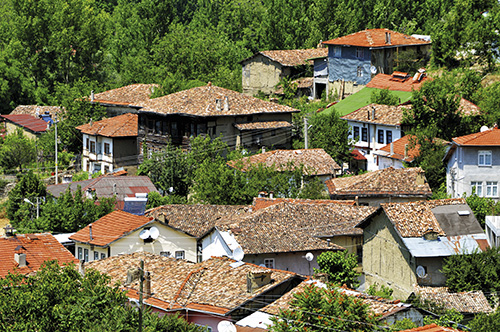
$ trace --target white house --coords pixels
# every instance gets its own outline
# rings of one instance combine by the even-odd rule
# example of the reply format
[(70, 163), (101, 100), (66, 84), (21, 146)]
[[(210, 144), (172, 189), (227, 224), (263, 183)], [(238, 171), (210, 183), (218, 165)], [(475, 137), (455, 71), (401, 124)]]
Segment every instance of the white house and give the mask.
[(195, 238), (179, 230), (164, 224), (150, 217), (140, 216), (134, 215), (120, 210), (116, 210), (87, 226), (76, 233), (68, 239), (75, 241), (75, 256), (81, 260), (86, 262), (103, 259), (108, 257), (125, 254), (130, 254), (136, 252), (150, 252), (159, 255), (196, 262), (197, 258), (196, 254), (197, 242)]
[(444, 159), (447, 166), (446, 172), (447, 172), (446, 180), (447, 192), (452, 198), (461, 197), (464, 193), (468, 196), (474, 192), (481, 197), (488, 197), (498, 201), (499, 197), (499, 192), (498, 185), (500, 181), (500, 130), (496, 127), (492, 129), (483, 128), (480, 132), (464, 136), (453, 138), (451, 146), (448, 149)]
[(485, 221), (485, 229), (490, 247), (499, 247), (500, 245), (500, 216), (486, 216)]
[(394, 106), (375, 104), (370, 104), (342, 117), (342, 118), (348, 122), (350, 129), (350, 137), (354, 142), (355, 148), (363, 154), (367, 160), (367, 170), (371, 171), (379, 169), (378, 164), (378, 158), (373, 152), (399, 139), (404, 136), (401, 126), (404, 111), (411, 109), (411, 105), (404, 105)]

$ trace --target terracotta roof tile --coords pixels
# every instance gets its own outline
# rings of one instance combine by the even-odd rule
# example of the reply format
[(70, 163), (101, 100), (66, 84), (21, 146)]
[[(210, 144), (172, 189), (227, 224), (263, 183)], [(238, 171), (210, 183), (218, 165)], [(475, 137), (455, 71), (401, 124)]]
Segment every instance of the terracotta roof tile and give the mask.
[(288, 128), (292, 128), (293, 126), (292, 124), (286, 121), (264, 121), (262, 122), (255, 122), (249, 123), (235, 124), (235, 127), (240, 130), (252, 130), (273, 129)]
[(253, 201), (253, 206), (252, 204), (253, 211), (255, 211), (283, 202), (291, 204), (336, 204), (355, 205), (355, 200), (326, 200), (328, 199), (320, 200), (303, 199), (281, 198), (272, 198), (256, 197)]
[(71, 236), (70, 239), (79, 242), (100, 246), (107, 246), (111, 243), (148, 224), (152, 222), (153, 218), (135, 215), (119, 210), (117, 210), (112, 212), (92, 223), (92, 239), (90, 239), (89, 228), (90, 226), (88, 225)]
[(8, 115), (0, 115), (2, 117), (8, 121), (13, 123), (19, 126), (27, 129), (33, 132), (37, 133), (41, 133), (47, 131), (48, 123), (43, 120), (28, 114), (10, 114)]
[(372, 88), (383, 89), (387, 89), (393, 91), (405, 91), (410, 92), (413, 90), (419, 90), (422, 84), (431, 79), (426, 76), (419, 80), (415, 80), (410, 76), (403, 80), (395, 80), (393, 76), (395, 74), (384, 74), (380, 73), (373, 77), (366, 87)]
[(60, 114), (64, 111), (64, 107), (62, 111), (60, 106), (50, 106), (28, 105), (19, 105), (9, 114), (13, 115), (26, 114), (31, 115), (35, 117), (39, 117), (37, 116), (43, 114), (48, 111), (53, 117), (56, 114)]
[(438, 325), (434, 323), (432, 324), (423, 326), (411, 329), (399, 331), (402, 332), (462, 332), (462, 330), (454, 329), (454, 328), (438, 326)]
[[(411, 110), (412, 105), (403, 105), (395, 106), (375, 104), (370, 104), (355, 111), (341, 117), (343, 119), (350, 121), (354, 121), (366, 123), (372, 123), (379, 124), (396, 126), (401, 125), (403, 114), (405, 110)], [(375, 118), (373, 118), (373, 110), (375, 110)]]
[[(48, 233), (38, 233), (36, 234), (18, 234), (12, 237), (4, 237), (0, 238), (0, 277), (4, 277), (10, 272), (14, 273), (29, 274), (40, 269), (44, 262), (50, 260), (57, 260), (60, 265), (68, 264), (72, 262), (76, 264), (79, 262), (63, 245), (58, 242), (54, 236)], [(26, 254), (26, 260), (27, 266), (23, 267), (18, 267), (18, 263), (14, 259), (14, 253), (22, 253)]]
[(88, 123), (75, 128), (79, 130), (83, 133), (96, 136), (115, 137), (125, 137), (134, 136), (134, 137), (138, 135), (138, 114), (127, 113), (125, 114), (110, 118), (107, 118), (99, 121)]
[(331, 156), (326, 153), (323, 149), (300, 149), (298, 150), (274, 150), (243, 158), (239, 160), (235, 160), (228, 162), (229, 166), (240, 169), (244, 171), (248, 170), (250, 165), (262, 164), (267, 167), (275, 167), (279, 171), (285, 171), (291, 168), (294, 169), (302, 164), (304, 167), (303, 171), (305, 175), (330, 175), (335, 174), (336, 171), (341, 169), (339, 165), (335, 162)]
[(190, 205), (183, 205), (177, 204), (175, 205), (165, 205), (146, 211), (145, 215), (166, 223), (171, 227), (178, 229), (188, 234), (197, 238), (201, 237), (218, 224), (233, 220), (251, 213), (248, 206), (236, 205), (204, 205), (200, 204)]
[(322, 237), (331, 237), (341, 235), (362, 235), (361, 230), (353, 227), (358, 223), (366, 219), (378, 210), (374, 207), (356, 206), (341, 204), (325, 204), (305, 203), (301, 204), (283, 202), (261, 209), (252, 214), (219, 226), (219, 228), (231, 232), (246, 254), (252, 254), (291, 252), (297, 252), (311, 250), (321, 250), (342, 249), (335, 245), (329, 246), (327, 241), (319, 239)]
[(425, 178), (424, 171), (418, 167), (395, 169), (390, 167), (385, 169), (369, 172), (359, 175), (347, 177), (333, 178), (326, 181), (329, 192), (332, 197), (348, 197), (355, 196), (366, 197), (379, 195), (400, 196), (420, 196), (425, 197), (433, 194)]
[(309, 49), (287, 50), (279, 50), (261, 51), (246, 59), (239, 62), (241, 63), (245, 62), (260, 54), (270, 59), (279, 63), (284, 66), (294, 67), (302, 65), (311, 64), (310, 59), (324, 57), (328, 55), (328, 48), (318, 48), (314, 49)]
[(270, 113), (292, 113), (300, 111), (293, 108), (275, 103), (266, 101), (237, 92), (212, 85), (209, 83), (208, 85), (194, 88), (178, 92), (161, 97), (152, 99), (141, 104), (145, 108), (141, 108), (140, 112), (150, 112), (164, 114), (177, 114), (206, 117), (209, 116), (227, 116), (246, 115)]
[[(323, 42), (323, 44), (330, 45), (344, 45), (365, 47), (369, 47), (373, 48), (415, 45), (424, 45), (431, 44), (430, 42), (407, 35), (387, 29), (369, 29), (361, 31), (352, 34), (327, 41)], [(390, 43), (386, 43), (386, 33), (390, 34)]]
[[(294, 273), (283, 271), (261, 268), (271, 273), (272, 283), (254, 290), (253, 294), (247, 292), (247, 274), (253, 271), (258, 266), (246, 263), (241, 266), (234, 268), (229, 265), (235, 261), (228, 258), (212, 258), (203, 262), (195, 264), (182, 260), (177, 260), (144, 252), (111, 257), (102, 260), (90, 262), (87, 266), (109, 275), (111, 284), (119, 283), (123, 285), (126, 280), (127, 270), (138, 267), (141, 259), (144, 260), (145, 270), (151, 273), (151, 284), (152, 298), (146, 300), (146, 303), (153, 303), (152, 299), (156, 299), (156, 303), (161, 304), (169, 303), (171, 309), (188, 308), (195, 309), (219, 315), (225, 315), (255, 297), (273, 288), (281, 283), (298, 277)], [(137, 281), (129, 285), (127, 289), (139, 290), (139, 284)]]
[(451, 293), (447, 287), (434, 287), (420, 286), (416, 285), (414, 288), (416, 295), (420, 297), (421, 300), (433, 302), (447, 310), (453, 309), (463, 313), (489, 313), (493, 311), (491, 306), (481, 290), (477, 291)]
[(96, 94), (94, 96), (94, 102), (97, 102), (103, 104), (130, 105), (136, 106), (145, 101), (149, 100), (152, 93), (155, 88), (160, 86), (156, 84), (133, 84), (130, 85)]
[(495, 128), (481, 132), (471, 134), (459, 137), (453, 138), (453, 142), (458, 145), (465, 146), (500, 146), (500, 130), (496, 126)]
[[(377, 155), (383, 156), (388, 158), (395, 159), (407, 162), (411, 162), (419, 155), (420, 151), (420, 144), (415, 144), (412, 149), (411, 147), (416, 140), (416, 136), (412, 135), (406, 135), (401, 138), (393, 142), (393, 154), (391, 154), (391, 144), (388, 144), (378, 150), (374, 151), (374, 154)], [(434, 140), (443, 144), (444, 145), (449, 144), (449, 142), (441, 139)], [(407, 149), (406, 154), (404, 153)]]

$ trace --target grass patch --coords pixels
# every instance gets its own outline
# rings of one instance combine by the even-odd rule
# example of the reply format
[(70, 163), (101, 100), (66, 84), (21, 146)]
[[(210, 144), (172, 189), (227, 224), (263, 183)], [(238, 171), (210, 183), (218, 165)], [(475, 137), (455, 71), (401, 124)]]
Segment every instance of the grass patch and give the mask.
[[(342, 116), (348, 114), (360, 108), (370, 104), (371, 95), (373, 91), (380, 90), (373, 88), (366, 88), (366, 87), (354, 94), (347, 97), (336, 104), (332, 107), (323, 111), (328, 113), (332, 112), (332, 109), (335, 108), (341, 117)], [(393, 94), (400, 98), (401, 103), (405, 102), (411, 98), (411, 92), (401, 91), (389, 91)]]

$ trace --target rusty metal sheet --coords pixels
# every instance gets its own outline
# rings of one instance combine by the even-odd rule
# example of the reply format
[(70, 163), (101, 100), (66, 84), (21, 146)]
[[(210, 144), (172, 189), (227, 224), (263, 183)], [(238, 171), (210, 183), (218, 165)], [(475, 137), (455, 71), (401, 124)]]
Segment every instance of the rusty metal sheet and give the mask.
[(401, 238), (410, 252), (415, 257), (444, 257), (459, 254), (469, 254), (476, 250), (482, 251), (485, 247), (483, 242), (487, 240), (486, 234), (482, 233), (476, 234), (458, 236), (442, 237), (438, 237), (438, 240), (426, 240), (422, 237), (416, 238)]

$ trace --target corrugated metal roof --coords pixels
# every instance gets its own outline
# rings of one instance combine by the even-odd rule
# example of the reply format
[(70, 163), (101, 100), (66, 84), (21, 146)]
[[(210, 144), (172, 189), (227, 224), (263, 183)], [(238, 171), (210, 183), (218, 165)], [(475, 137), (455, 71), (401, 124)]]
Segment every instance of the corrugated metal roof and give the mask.
[(458, 236), (440, 237), (436, 240), (426, 240), (422, 237), (414, 238), (401, 238), (413, 257), (445, 257), (457, 254), (469, 254), (476, 250), (482, 250), (484, 247), (484, 243), (487, 239), (486, 234), (482, 233), (478, 234), (464, 235)]

